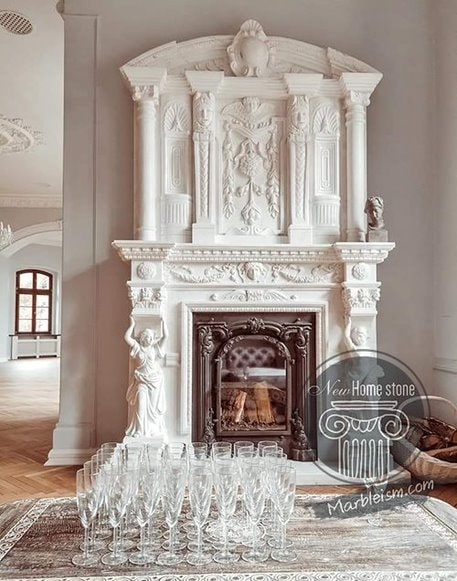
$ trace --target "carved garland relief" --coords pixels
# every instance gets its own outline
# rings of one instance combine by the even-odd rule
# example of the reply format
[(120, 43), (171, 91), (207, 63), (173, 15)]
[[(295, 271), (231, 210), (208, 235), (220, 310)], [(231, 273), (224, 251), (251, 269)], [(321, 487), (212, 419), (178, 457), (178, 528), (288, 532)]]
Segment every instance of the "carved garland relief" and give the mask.
[(190, 267), (182, 265), (167, 265), (166, 270), (166, 279), (171, 280), (176, 280), (186, 283), (200, 284), (205, 283), (217, 283), (221, 284), (228, 283), (272, 283), (276, 283), (281, 279), (290, 283), (300, 284), (319, 283), (336, 283), (342, 281), (342, 267), (339, 263), (321, 264), (309, 267), (293, 264), (270, 264), (255, 261), (242, 263), (229, 263), (198, 267)]
[(224, 136), (222, 148), (223, 156), (223, 215), (225, 219), (224, 233), (255, 235), (274, 232), (278, 234), (280, 226), (279, 214), (280, 210), (279, 198), (280, 194), (280, 164), (279, 135), (280, 127), (275, 117), (276, 108), (273, 104), (263, 102), (257, 97), (245, 97), (224, 107), (221, 112)]

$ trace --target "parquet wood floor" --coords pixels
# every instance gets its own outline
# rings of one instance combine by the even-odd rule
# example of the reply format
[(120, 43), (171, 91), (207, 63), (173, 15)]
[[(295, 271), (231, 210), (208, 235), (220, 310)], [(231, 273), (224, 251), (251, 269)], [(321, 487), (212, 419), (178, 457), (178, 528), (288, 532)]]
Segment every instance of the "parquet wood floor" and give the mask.
[[(59, 360), (54, 358), (50, 359), (27, 359), (0, 363), (0, 503), (26, 498), (38, 498), (74, 495), (75, 473), (78, 467), (43, 467), (52, 444), (52, 432), (58, 417), (58, 396)], [(457, 485), (436, 487), (430, 494), (457, 507)], [(356, 490), (350, 487), (300, 487), (300, 492), (315, 493), (346, 493)]]
[(25, 359), (0, 363), (0, 503), (23, 498), (39, 498), (69, 495), (74, 493), (74, 487), (76, 467), (43, 467), (52, 444), (52, 434), (58, 415), (58, 384), (60, 360), (53, 358), (41, 359)]

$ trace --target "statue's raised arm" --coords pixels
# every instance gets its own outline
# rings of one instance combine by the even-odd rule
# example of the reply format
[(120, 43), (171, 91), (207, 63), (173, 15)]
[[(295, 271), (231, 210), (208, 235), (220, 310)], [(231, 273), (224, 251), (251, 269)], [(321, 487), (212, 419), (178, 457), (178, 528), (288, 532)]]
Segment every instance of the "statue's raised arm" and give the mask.
[(130, 347), (133, 347), (137, 342), (134, 336), (135, 321), (132, 315), (130, 315), (129, 319), (130, 323), (128, 328), (125, 333), (124, 338), (127, 343)]
[(160, 358), (164, 358), (165, 353), (164, 350), (164, 344), (168, 336), (168, 328), (166, 323), (164, 319), (162, 319), (161, 322), (161, 334), (159, 338), (157, 340), (155, 344), (158, 354)]

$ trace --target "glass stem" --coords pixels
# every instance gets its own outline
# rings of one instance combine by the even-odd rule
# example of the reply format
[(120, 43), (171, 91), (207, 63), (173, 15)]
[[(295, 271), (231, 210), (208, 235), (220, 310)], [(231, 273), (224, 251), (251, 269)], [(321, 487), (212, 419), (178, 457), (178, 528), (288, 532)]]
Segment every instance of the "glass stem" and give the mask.
[(286, 524), (285, 522), (281, 522), (281, 547), (283, 551), (286, 549)]
[(90, 541), (90, 548), (93, 550), (95, 546), (95, 532), (96, 530), (95, 523), (96, 525), (95, 520), (94, 518), (91, 522), (91, 526)]
[(226, 518), (223, 518), (223, 535), (224, 543), (223, 554), (226, 555), (228, 554), (228, 531), (227, 522)]
[(170, 535), (169, 544), (170, 542), (169, 550), (170, 556), (173, 557), (175, 556), (175, 552), (176, 540), (175, 541), (176, 533), (176, 523), (170, 527)]
[(144, 558), (145, 554), (145, 526), (144, 524), (140, 526), (140, 552), (141, 558)]
[(114, 527), (113, 528), (113, 555), (116, 559), (118, 555), (118, 527), (116, 526)]
[(83, 549), (84, 559), (86, 559), (88, 558), (89, 550), (89, 527), (84, 527), (84, 538)]
[(202, 555), (202, 527), (199, 525), (197, 525), (197, 554), (199, 559), (201, 559)]
[(119, 535), (118, 535), (120, 543), (119, 542), (121, 550), (123, 549), (124, 528), (124, 523), (123, 518), (120, 519), (119, 528)]
[(252, 551), (254, 555), (257, 554), (257, 526), (255, 521), (252, 517), (251, 521), (252, 525)]

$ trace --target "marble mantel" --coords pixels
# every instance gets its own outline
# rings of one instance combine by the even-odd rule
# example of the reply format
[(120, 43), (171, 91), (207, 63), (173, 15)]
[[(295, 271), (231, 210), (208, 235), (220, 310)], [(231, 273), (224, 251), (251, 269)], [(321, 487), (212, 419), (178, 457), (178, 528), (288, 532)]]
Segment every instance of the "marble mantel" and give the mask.
[(189, 439), (192, 414), (192, 318), (194, 312), (250, 311), (267, 312), (315, 312), (317, 364), (344, 350), (376, 349), (376, 317), (381, 285), (376, 268), (396, 245), (388, 242), (366, 242), (367, 157), (367, 106), (382, 74), (365, 63), (329, 48), (325, 49), (296, 40), (267, 36), (258, 22), (249, 19), (234, 36), (214, 36), (161, 46), (137, 57), (120, 68), (134, 103), (134, 240), (115, 240), (112, 245), (131, 268), (127, 289), (137, 329), (158, 328), (165, 318), (169, 328), (164, 371), (168, 397), (167, 430), (170, 439)]

